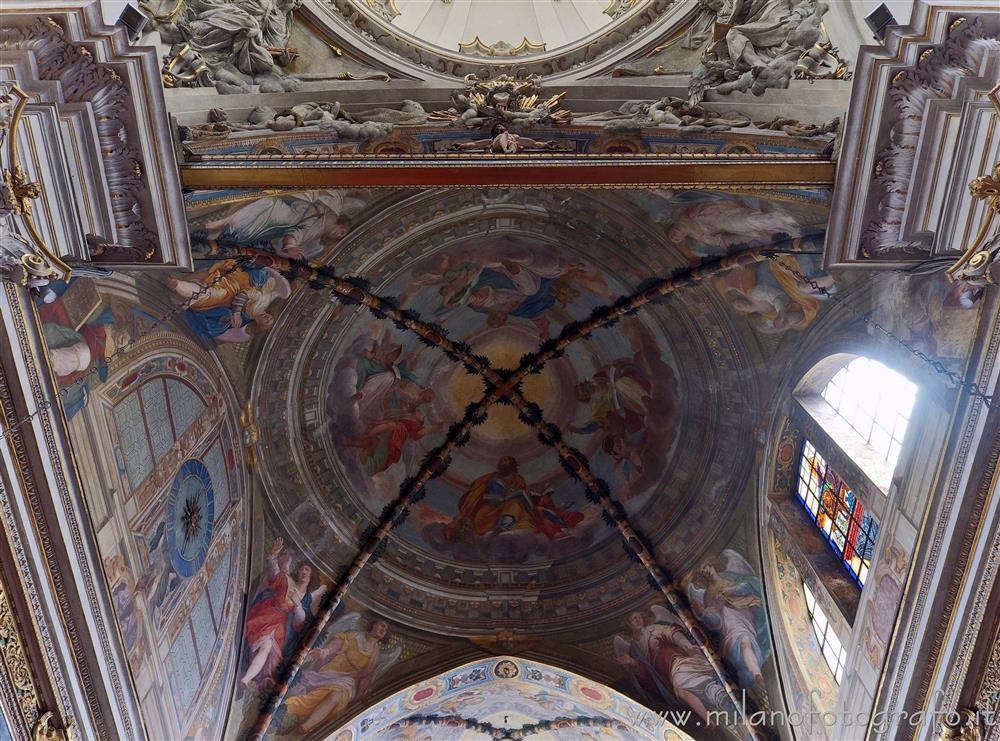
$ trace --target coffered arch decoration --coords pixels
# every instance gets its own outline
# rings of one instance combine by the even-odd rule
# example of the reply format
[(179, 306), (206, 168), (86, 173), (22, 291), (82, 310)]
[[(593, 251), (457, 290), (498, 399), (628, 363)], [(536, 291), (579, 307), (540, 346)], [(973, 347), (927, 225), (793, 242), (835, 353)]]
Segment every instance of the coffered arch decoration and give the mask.
[(161, 321), (168, 309), (148, 283), (127, 278), (75, 277), (68, 283), (53, 283), (36, 307), (98, 545), (120, 638), (147, 733), (153, 737), (221, 734), (234, 681), (249, 540), (249, 479), (244, 461), (236, 401), (215, 360), (180, 330)]

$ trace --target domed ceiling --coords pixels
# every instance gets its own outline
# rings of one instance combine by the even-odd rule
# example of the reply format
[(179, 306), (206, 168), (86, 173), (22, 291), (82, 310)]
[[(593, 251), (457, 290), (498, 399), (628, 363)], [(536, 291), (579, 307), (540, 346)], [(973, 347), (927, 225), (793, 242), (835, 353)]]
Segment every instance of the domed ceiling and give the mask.
[[(806, 274), (827, 282), (817, 263), (826, 216), (826, 193), (805, 191), (741, 193), (653, 190), (385, 190), (195, 193), (188, 198), (193, 241), (201, 270), (172, 290), (197, 296), (182, 318), (232, 368), (248, 368), (253, 457), (264, 490), (255, 538), (259, 575), (251, 589), (238, 694), (245, 732), (277, 679), (281, 661), (263, 652), (267, 605), (281, 584), (299, 583), (302, 615), (283, 628), (280, 655), (290, 656), (309, 621), (333, 605), (274, 721), (282, 738), (330, 730), (386, 694), (483, 654), (520, 652), (595, 677), (655, 708), (686, 706), (636, 674), (628, 648), (649, 631), (676, 631), (679, 618), (665, 607), (663, 588), (701, 605), (695, 572), (707, 562), (747, 583), (762, 621), (751, 488), (754, 413), (762, 396), (761, 357), (814, 320), (823, 298), (767, 260), (669, 282), (677, 290), (649, 303), (669, 278), (721, 257), (764, 246), (807, 253), (787, 258)], [(739, 685), (764, 702), (770, 675), (768, 638), (761, 634), (754, 664), (732, 656)], [(329, 694), (356, 644), (371, 672), (363, 691)], [(702, 677), (697, 712), (726, 705), (724, 685)], [(329, 604), (334, 582), (350, 584)], [(671, 584), (653, 588), (653, 573)], [(239, 330), (229, 317), (240, 310)]]
[[(373, 291), (441, 326), (450, 338), (463, 341), (497, 373), (509, 371), (561, 329), (640, 287), (649, 276), (668, 275), (690, 259), (635, 219), (636, 204), (616, 195), (566, 191), (512, 193), (432, 192), (406, 198), (345, 238), (329, 259), (344, 274), (364, 275)], [(359, 599), (386, 609), (402, 610), (424, 627), (460, 634), (480, 634), (502, 614), (506, 627), (551, 631), (596, 620), (648, 596), (643, 579), (617, 581), (630, 567), (596, 506), (512, 404), (492, 405), (406, 520), (390, 534), (391, 547), (378, 565), (382, 578), (360, 585)], [(715, 292), (700, 289), (576, 342), (522, 382), (520, 392), (580, 452), (674, 565), (696, 560), (741, 494), (750, 461), (733, 461), (722, 451), (748, 448), (750, 419), (731, 412), (748, 404), (754, 393), (745, 351), (732, 331), (724, 303)], [(254, 397), (264, 419), (280, 413), (288, 423), (262, 425), (268, 465), (262, 468), (272, 497), (299, 542), (330, 572), (342, 564), (342, 544), (355, 544), (450, 429), (487, 390), (482, 376), (414, 336), (359, 310), (324, 303), (305, 290), (292, 300), (269, 335)], [(570, 616), (551, 609), (554, 598), (584, 597)], [(273, 407), (275, 389), (296, 389), (296, 395)], [(499, 605), (488, 594), (496, 589), (505, 594)]]
[[(486, 69), (495, 74), (514, 71), (549, 76), (589, 68), (613, 66), (616, 60), (665, 34), (680, 35), (694, 17), (688, 4), (657, 0), (327, 0), (310, 4), (308, 14), (326, 34), (359, 51), (363, 57), (377, 59), (388, 74), (424, 78), (429, 74), (460, 78)], [(685, 69), (691, 69), (696, 61), (693, 49), (683, 49), (680, 58)], [(299, 45), (311, 44), (307, 35), (296, 31), (293, 35)], [(301, 61), (298, 68), (313, 70), (310, 60)]]
[(648, 0), (537, 0), (533, 2), (512, 3), (508, 0), (396, 0), (393, 8), (375, 0), (366, 0), (366, 6), (388, 18), (397, 10), (399, 14), (390, 19), (395, 27), (423, 41), (446, 50), (484, 56), (515, 56), (553, 50), (581, 41)]

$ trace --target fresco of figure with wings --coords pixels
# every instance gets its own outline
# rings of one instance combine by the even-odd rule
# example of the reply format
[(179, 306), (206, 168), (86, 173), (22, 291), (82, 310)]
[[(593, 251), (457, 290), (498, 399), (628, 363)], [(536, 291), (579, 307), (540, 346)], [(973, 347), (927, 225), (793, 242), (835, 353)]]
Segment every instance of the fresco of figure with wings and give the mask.
[(419, 354), (419, 350), (409, 356), (403, 354), (403, 346), (384, 336), (381, 341), (374, 339), (370, 346), (363, 348), (357, 362), (356, 391), (351, 400), (356, 402), (361, 432), (347, 444), (358, 450), (359, 461), (370, 476), (379, 475), (400, 461), (407, 443), (421, 438), (429, 431), (422, 408), (434, 400), (433, 390), (420, 386), (409, 368)]
[(487, 327), (498, 328), (512, 322), (529, 322), (535, 325), (542, 340), (548, 339), (554, 312), (576, 302), (583, 294), (608, 298), (608, 288), (603, 276), (592, 268), (580, 263), (546, 257), (513, 239), (489, 237), (476, 250), (461, 250), (441, 256), (436, 262), (413, 276), (412, 284), (403, 294), (404, 301), (418, 287), (432, 286), (437, 288), (437, 306), (433, 310), (435, 315), (441, 317), (462, 306), (485, 316)]
[(698, 618), (716, 636), (724, 656), (730, 664), (738, 669), (738, 678), (741, 688), (760, 690), (764, 688), (761, 668), (770, 651), (768, 627), (761, 582), (744, 557), (734, 550), (725, 548), (717, 558), (704, 562), (691, 577), (687, 590), (689, 600)]
[(298, 729), (304, 734), (339, 716), (354, 699), (367, 695), (376, 680), (395, 663), (402, 651), (402, 642), (391, 639), (389, 623), (381, 618), (366, 620), (360, 612), (349, 612), (331, 625), (321, 646), (312, 651), (299, 676), (290, 689), (286, 705), (288, 714), (298, 719)]
[(259, 685), (273, 681), (275, 672), (292, 645), (298, 632), (314, 614), (314, 606), (318, 606), (327, 590), (327, 585), (315, 585), (313, 566), (303, 561), (294, 570), (290, 569), (292, 557), (284, 551), (284, 540), (279, 537), (274, 542), (267, 558), (267, 570), (249, 609), (244, 630), (245, 644), (249, 652), (247, 668), (241, 678), (241, 685), (245, 688), (253, 682)]
[(615, 660), (627, 669), (633, 688), (653, 707), (678, 708), (685, 704), (703, 720), (707, 719), (707, 711), (726, 708), (727, 697), (718, 677), (698, 647), (690, 637), (679, 618), (662, 605), (652, 605), (649, 609), (652, 620), (643, 612), (637, 611), (630, 614), (627, 620), (630, 635), (619, 634), (614, 637)]

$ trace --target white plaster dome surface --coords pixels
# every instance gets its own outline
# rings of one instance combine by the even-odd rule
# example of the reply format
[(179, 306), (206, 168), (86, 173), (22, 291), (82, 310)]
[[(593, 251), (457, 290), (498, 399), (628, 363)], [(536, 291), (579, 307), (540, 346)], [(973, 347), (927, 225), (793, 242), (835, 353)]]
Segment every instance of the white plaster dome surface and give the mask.
[[(496, 56), (510, 56), (510, 50), (529, 42), (516, 56), (553, 51), (576, 43), (596, 33), (647, 3), (647, 0), (396, 0), (387, 14), (399, 13), (391, 21), (393, 27), (431, 45), (447, 51), (489, 56), (488, 47), (493, 47)], [(361, 0), (361, 4), (372, 10), (385, 11), (384, 3)], [(470, 48), (477, 38), (481, 43), (476, 52)], [(388, 19), (383, 11), (383, 21)]]

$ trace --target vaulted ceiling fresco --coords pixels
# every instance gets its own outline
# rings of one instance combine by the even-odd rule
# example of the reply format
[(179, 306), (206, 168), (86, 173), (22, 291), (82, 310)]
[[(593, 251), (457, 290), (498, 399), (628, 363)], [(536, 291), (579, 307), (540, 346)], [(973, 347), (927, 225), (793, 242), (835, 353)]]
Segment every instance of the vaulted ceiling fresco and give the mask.
[[(748, 731), (737, 716), (723, 729), (702, 727), (710, 712), (735, 712), (734, 699), (766, 711), (779, 691), (762, 581), (755, 498), (756, 425), (781, 363), (836, 296), (859, 289), (823, 273), (819, 259), (828, 211), (826, 191), (501, 189), (197, 191), (186, 199), (196, 272), (58, 283), (38, 304), (67, 414), (81, 440), (108, 424), (115, 432), (85, 475), (136, 504), (107, 503), (106, 570), (150, 726), (166, 733), (244, 735), (266, 723), (276, 738), (322, 738), (383, 698), (407, 691), (461, 665), (507, 654), (546, 663), (551, 677), (587, 676), (597, 694), (618, 690), (653, 711), (681, 711), (672, 725), (697, 737), (743, 738)], [(540, 703), (516, 693), (491, 698), (496, 711), (462, 720), (468, 738), (500, 728), (497, 714), (546, 722), (565, 716), (566, 702)], [(183, 461), (166, 502), (148, 499), (162, 477)], [(924, 310), (931, 334), (899, 329), (920, 344), (935, 338), (932, 296)], [(96, 376), (77, 373), (84, 344), (87, 363), (104, 364)], [(368, 738), (353, 721), (334, 738)], [(123, 372), (144, 352), (150, 359), (137, 374)], [(398, 715), (392, 734), (418, 733)], [(260, 482), (252, 493), (243, 481), (251, 472)], [(239, 573), (243, 590), (223, 585)]]
[[(856, 7), (808, 0), (534, 0), (514, 14), (502, 0), (150, 0), (131, 47), (123, 29), (96, 31), (97, 10), (4, 22), (18, 70), (39, 67), (43, 77), (0, 95), (12, 161), (8, 195), (27, 231), (4, 232), (22, 287), (7, 281), (0, 299), (23, 308), (17, 343), (50, 378), (23, 384), (24, 420), (3, 431), (12, 438), (53, 416), (66, 476), (61, 513), (83, 511), (90, 527), (65, 561), (104, 580), (81, 611), (96, 626), (81, 674), (109, 666), (93, 727), (135, 729), (137, 737), (404, 741), (420, 739), (789, 739), (766, 711), (843, 709), (857, 700), (875, 714), (891, 662), (918, 551), (930, 554), (931, 477), (945, 490), (944, 457), (966, 455), (956, 409), (984, 396), (971, 367), (993, 368), (983, 328), (985, 245), (954, 282), (940, 274), (963, 250), (944, 228), (931, 247), (893, 250), (877, 274), (837, 236), (853, 228), (846, 196), (889, 178), (921, 230), (963, 220), (969, 237), (989, 203), (974, 190), (952, 214), (940, 185), (906, 196), (882, 151), (861, 145), (866, 130), (895, 131), (893, 123), (841, 129), (864, 35)], [(829, 379), (819, 373), (857, 353), (885, 359), (919, 388), (909, 440), (895, 439), (901, 467), (875, 486), (807, 403)], [(977, 99), (934, 97), (929, 106), (987, 107), (982, 71), (995, 69), (995, 27), (972, 21), (935, 9), (928, 36), (887, 47), (861, 107), (922, 111), (901, 64), (918, 58), (926, 71), (973, 48), (953, 85)], [(110, 128), (118, 144), (87, 149), (95, 183), (62, 172), (81, 110), (117, 99), (133, 112)], [(823, 522), (794, 500), (806, 438), (843, 483)], [(51, 213), (87, 210), (97, 196), (119, 206), (115, 230), (68, 223), (66, 240)], [(141, 213), (107, 183), (145, 188), (172, 145), (179, 165)], [(50, 274), (28, 254), (32, 205), (63, 270)], [(146, 252), (122, 237), (124, 227), (182, 235)], [(27, 134), (63, 148), (32, 170)], [(129, 154), (122, 181), (108, 175), (110, 151)], [(953, 180), (976, 168), (964, 143)], [(851, 650), (828, 663), (829, 634)], [(846, 568), (851, 557), (865, 564), (867, 587)], [(966, 505), (949, 492), (941, 522)], [(828, 548), (834, 522), (851, 549)], [(137, 93), (170, 88), (153, 106)], [(160, 123), (137, 139), (146, 112)], [(817, 633), (814, 605), (832, 616)], [(974, 553), (956, 539), (942, 554)], [(838, 171), (853, 178), (833, 197)]]
[[(671, 683), (643, 642), (673, 641), (678, 657), (692, 651), (680, 620), (650, 591), (649, 575), (572, 465), (578, 460), (614, 500), (657, 562), (675, 574), (695, 613), (719, 621), (719, 588), (745, 591), (745, 645), (735, 640), (728, 656), (750, 696), (766, 702), (770, 650), (752, 535), (732, 515), (746, 510), (752, 458), (730, 452), (752, 449), (751, 410), (760, 392), (753, 362), (762, 341), (807, 327), (822, 306), (822, 297), (773, 263), (758, 261), (693, 282), (660, 303), (629, 312), (612, 328), (597, 328), (609, 305), (702, 262), (763, 245), (805, 254), (788, 257), (800, 271), (828, 284), (816, 261), (827, 211), (824, 192), (744, 193), (496, 189), (480, 191), (311, 191), (295, 193), (198, 193), (188, 203), (199, 272), (167, 281), (179, 300), (195, 297), (182, 314), (185, 323), (234, 367), (247, 361), (255, 367), (249, 391), (268, 534), (257, 547), (263, 561), (245, 627), (241, 690), (247, 724), (268, 694), (297, 628), (275, 604), (275, 590), (295, 594), (303, 614), (318, 614), (330, 581), (352, 564), (360, 546), (436, 456), (442, 460), (356, 578), (275, 718), (279, 733), (293, 735), (331, 727), (382, 692), (479, 652), (532, 651), (568, 668), (583, 667), (656, 708), (727, 709), (729, 701), (707, 661), (692, 656), (688, 679)], [(333, 678), (355, 670), (367, 679), (347, 690), (331, 690)], [(520, 369), (522, 377), (504, 396), (490, 393)], [(334, 272), (307, 274), (306, 261), (332, 266)], [(353, 284), (367, 297), (337, 301)], [(333, 276), (363, 276), (343, 287)], [(589, 319), (593, 332), (571, 332)]]

